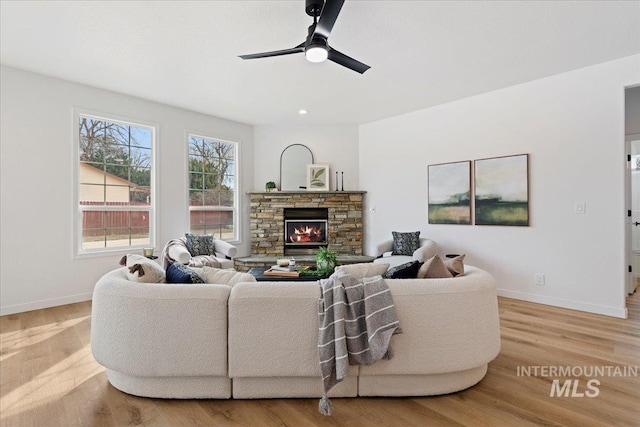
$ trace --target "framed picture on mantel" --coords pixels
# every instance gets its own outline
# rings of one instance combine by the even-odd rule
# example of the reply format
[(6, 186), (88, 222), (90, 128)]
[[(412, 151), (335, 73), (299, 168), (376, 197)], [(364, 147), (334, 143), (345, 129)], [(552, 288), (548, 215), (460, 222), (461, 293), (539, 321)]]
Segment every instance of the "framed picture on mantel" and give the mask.
[(306, 186), (308, 191), (329, 191), (329, 165), (325, 164), (306, 164)]

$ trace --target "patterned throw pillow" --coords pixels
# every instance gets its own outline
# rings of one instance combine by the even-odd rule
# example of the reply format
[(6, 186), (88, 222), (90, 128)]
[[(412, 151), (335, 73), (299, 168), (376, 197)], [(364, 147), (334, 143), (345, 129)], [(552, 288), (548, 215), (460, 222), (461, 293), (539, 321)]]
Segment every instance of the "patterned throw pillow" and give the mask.
[(414, 251), (418, 249), (420, 245), (419, 239), (420, 231), (412, 232), (396, 232), (392, 232), (393, 238), (393, 244), (392, 255), (403, 255), (412, 256)]
[(392, 279), (401, 279), (416, 278), (419, 270), (422, 264), (418, 261), (412, 261), (391, 268), (385, 273), (384, 277)]
[(191, 256), (206, 255), (210, 255), (214, 254), (214, 237), (212, 234), (200, 235), (185, 233), (186, 242), (186, 246)]
[(178, 262), (174, 262), (169, 264), (166, 271), (166, 279), (167, 283), (201, 284), (205, 283), (199, 275), (192, 269)]

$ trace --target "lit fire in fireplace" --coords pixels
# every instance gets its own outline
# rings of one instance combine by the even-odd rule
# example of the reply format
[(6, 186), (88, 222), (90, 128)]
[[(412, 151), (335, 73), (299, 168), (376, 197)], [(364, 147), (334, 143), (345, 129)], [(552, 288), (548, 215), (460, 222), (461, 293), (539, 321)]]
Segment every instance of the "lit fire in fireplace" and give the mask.
[(323, 226), (316, 227), (305, 225), (306, 226), (294, 227), (293, 233), (289, 233), (289, 239), (290, 243), (305, 243), (324, 242), (324, 235)]

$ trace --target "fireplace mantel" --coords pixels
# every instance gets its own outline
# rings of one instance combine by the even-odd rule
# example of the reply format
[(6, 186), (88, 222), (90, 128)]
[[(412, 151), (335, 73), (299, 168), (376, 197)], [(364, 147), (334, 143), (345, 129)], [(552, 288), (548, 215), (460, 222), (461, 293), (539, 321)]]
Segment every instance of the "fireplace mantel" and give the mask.
[(250, 216), (251, 256), (284, 256), (284, 208), (328, 208), (328, 225), (329, 247), (341, 255), (350, 256), (357, 256), (362, 255), (363, 247), (363, 198), (367, 191), (271, 191), (249, 192), (250, 200)]
[(277, 190), (273, 190), (271, 191), (247, 191), (247, 194), (252, 195), (256, 194), (257, 195), (293, 195), (297, 194), (302, 195), (308, 195), (312, 194), (323, 195), (331, 195), (358, 194), (363, 195), (367, 193), (366, 191), (312, 191), (302, 190), (298, 191), (288, 190), (283, 191)]

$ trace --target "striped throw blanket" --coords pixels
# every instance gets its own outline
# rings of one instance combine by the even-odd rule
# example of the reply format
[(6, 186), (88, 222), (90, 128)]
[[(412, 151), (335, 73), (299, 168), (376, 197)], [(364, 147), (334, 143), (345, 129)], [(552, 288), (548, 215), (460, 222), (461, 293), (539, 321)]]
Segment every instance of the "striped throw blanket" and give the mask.
[(390, 292), (384, 279), (380, 276), (359, 280), (343, 272), (337, 272), (327, 279), (320, 280), (321, 294), (318, 304), (319, 322), (318, 352), (323, 380), (324, 394), (319, 404), (319, 411), (325, 415), (332, 415), (332, 406), (327, 396), (328, 391), (347, 376), (350, 365), (369, 365), (382, 358), (390, 359), (392, 355), (389, 342), (392, 335), (401, 332)]

